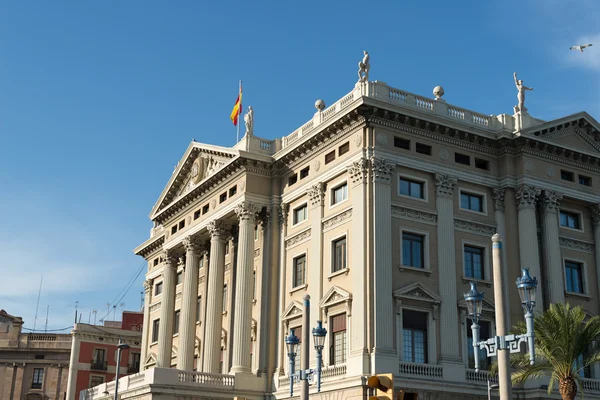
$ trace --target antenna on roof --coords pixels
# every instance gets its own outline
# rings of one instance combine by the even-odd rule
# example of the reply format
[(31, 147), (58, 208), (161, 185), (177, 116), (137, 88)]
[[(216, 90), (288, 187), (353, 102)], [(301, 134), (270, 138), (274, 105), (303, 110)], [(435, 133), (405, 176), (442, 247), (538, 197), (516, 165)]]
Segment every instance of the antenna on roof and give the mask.
[(140, 294), (141, 296), (140, 311), (143, 311), (144, 307), (144, 291), (141, 291)]
[(45, 333), (47, 332), (48, 320), (49, 309), (49, 305), (47, 305), (47, 309), (45, 325), (44, 332)]
[(97, 310), (95, 309), (93, 309), (92, 312), (94, 315), (94, 325), (96, 325)]
[(41, 277), (40, 284), (38, 294), (36, 309), (34, 320), (33, 333), (35, 332), (37, 319), (38, 314), (39, 304), (41, 292), (43, 277), (43, 273)]

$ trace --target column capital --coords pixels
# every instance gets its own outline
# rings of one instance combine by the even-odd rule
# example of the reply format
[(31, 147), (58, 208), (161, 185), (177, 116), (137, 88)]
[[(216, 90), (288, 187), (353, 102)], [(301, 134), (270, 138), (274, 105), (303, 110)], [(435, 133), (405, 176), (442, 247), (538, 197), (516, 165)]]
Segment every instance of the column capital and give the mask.
[(184, 237), (182, 242), (185, 249), (186, 253), (191, 252), (196, 253), (194, 254), (199, 254), (201, 253), (203, 249), (203, 245), (202, 245), (200, 240), (198, 237), (189, 235), (189, 236)]
[(153, 284), (152, 280), (148, 279), (143, 282), (143, 286), (146, 293), (147, 293), (151, 292), (153, 285)]
[(178, 263), (179, 259), (179, 255), (175, 250), (171, 249), (163, 249), (162, 257), (165, 263), (165, 265), (172, 267), (176, 267)]
[(223, 221), (219, 220), (214, 220), (209, 222), (207, 226), (208, 231), (211, 237), (211, 239), (214, 238), (222, 240), (226, 240), (227, 235), (228, 231), (227, 226)]
[(505, 210), (505, 198), (506, 188), (504, 187), (497, 187), (493, 188), (493, 207), (494, 211), (500, 211), (504, 212)]
[(253, 203), (247, 202), (242, 202), (235, 207), (234, 210), (240, 222), (244, 221), (248, 221), (253, 224), (256, 222), (256, 218), (259, 211), (259, 207)]
[(448, 175), (440, 174), (435, 174), (436, 195), (441, 196), (451, 197), (457, 184), (457, 178)]
[(261, 227), (264, 231), (265, 230), (271, 225), (272, 220), (271, 215), (271, 211), (273, 207), (269, 206), (265, 206), (260, 209), (260, 210), (257, 215), (257, 222)]
[(389, 162), (385, 159), (381, 159), (376, 157), (371, 157), (370, 162), (370, 166), (374, 183), (380, 183), (391, 184), (391, 177), (395, 169), (395, 164)]
[(361, 158), (351, 164), (353, 165), (347, 166), (347, 170), (349, 177), (353, 184), (362, 184), (366, 183), (366, 179), (369, 166), (369, 160), (365, 158)]
[(591, 212), (591, 217), (593, 225), (594, 226), (599, 226), (600, 224), (600, 204), (595, 204), (589, 207), (589, 208)]
[(518, 209), (527, 208), (534, 208), (537, 201), (537, 197), (540, 195), (541, 191), (540, 189), (530, 185), (521, 185), (516, 188), (515, 193), (516, 202)]
[(279, 205), (278, 209), (279, 217), (279, 222), (280, 226), (286, 225), (287, 227), (287, 222), (289, 211), (289, 204), (284, 202), (283, 202)]
[(563, 194), (554, 191), (544, 190), (544, 194), (542, 200), (542, 204), (544, 212), (556, 213), (563, 197)]
[(312, 185), (307, 191), (310, 201), (311, 205), (314, 206), (320, 205), (321, 207), (324, 203), (325, 193), (325, 183), (319, 181), (319, 183)]

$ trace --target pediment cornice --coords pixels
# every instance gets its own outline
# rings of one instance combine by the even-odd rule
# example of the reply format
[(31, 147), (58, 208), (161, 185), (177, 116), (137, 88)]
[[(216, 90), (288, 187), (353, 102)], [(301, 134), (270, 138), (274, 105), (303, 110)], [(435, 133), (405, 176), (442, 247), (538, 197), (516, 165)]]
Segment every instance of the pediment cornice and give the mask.
[(415, 283), (405, 286), (394, 291), (393, 294), (394, 298), (402, 300), (412, 300), (422, 302), (430, 303), (435, 305), (439, 305), (441, 303), (441, 299), (439, 295), (427, 289), (424, 285), (419, 282), (415, 282)]

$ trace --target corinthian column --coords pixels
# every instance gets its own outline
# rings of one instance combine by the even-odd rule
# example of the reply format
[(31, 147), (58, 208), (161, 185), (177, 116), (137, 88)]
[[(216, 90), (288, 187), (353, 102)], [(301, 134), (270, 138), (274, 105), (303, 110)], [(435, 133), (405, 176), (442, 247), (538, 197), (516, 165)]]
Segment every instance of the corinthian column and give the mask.
[(151, 333), (149, 327), (150, 323), (149, 306), (151, 292), (153, 285), (152, 280), (146, 280), (143, 282), (144, 292), (144, 307), (143, 311), (144, 313), (142, 333), (142, 340), (140, 360), (140, 372), (145, 370), (145, 366), (148, 349), (148, 338)]
[(163, 270), (163, 289), (161, 303), (161, 308), (159, 326), (158, 348), (157, 355), (157, 367), (167, 368), (171, 367), (172, 348), (173, 336), (173, 323), (175, 299), (176, 273), (178, 258), (176, 254), (171, 250), (166, 250), (163, 254), (164, 263)]
[(545, 190), (542, 203), (543, 207), (542, 233), (543, 243), (542, 253), (544, 262), (546, 281), (545, 279), (546, 292), (548, 304), (557, 303), (564, 303), (565, 299), (564, 292), (565, 288), (564, 284), (563, 271), (559, 239), (558, 208), (563, 195), (556, 192)]
[(256, 215), (259, 210), (259, 208), (251, 203), (245, 202), (238, 205), (234, 210), (238, 217), (239, 221), (239, 232), (237, 272), (237, 283), (236, 287), (234, 323), (233, 332), (233, 348), (231, 373), (251, 373), (251, 359), (250, 355), (253, 288), (254, 233), (256, 221)]
[(219, 373), (219, 368), (221, 348), (222, 315), (223, 305), (224, 266), (225, 260), (225, 243), (228, 233), (226, 226), (221, 220), (210, 221), (207, 228), (211, 237), (210, 259), (209, 263), (207, 293), (206, 300), (207, 305), (205, 333), (205, 340), (203, 366), (203, 372), (214, 373)]
[(392, 231), (390, 214), (391, 210), (391, 179), (396, 166), (384, 159), (372, 157), (370, 164), (372, 170), (373, 188), (373, 208), (374, 216), (373, 220), (374, 246), (373, 260), (374, 264), (374, 336), (373, 363), (372, 367), (375, 371), (380, 372), (397, 369), (398, 365), (397, 355), (394, 349), (394, 315), (392, 284)]
[[(502, 274), (504, 282), (508, 282), (509, 277), (508, 274), (508, 262), (506, 248), (507, 247), (506, 240), (505, 204), (505, 196), (506, 188), (502, 187), (493, 188), (493, 204), (496, 226), (497, 226), (496, 231), (504, 241), (501, 251), (502, 253), (502, 258), (504, 261), (504, 265), (502, 265)], [(506, 284), (501, 288), (504, 298), (508, 299), (509, 294), (508, 285)], [(510, 313), (507, 313), (506, 318), (506, 325), (510, 328)]]
[[(526, 185), (522, 185), (516, 188), (515, 195), (518, 213), (519, 251), (521, 268), (529, 268), (531, 276), (536, 278), (541, 281), (542, 280), (539, 257), (539, 252), (535, 206), (541, 190), (532, 186)], [(539, 285), (537, 289), (537, 298), (539, 299), (536, 305), (536, 311), (542, 312), (544, 308), (543, 285)]]
[[(457, 184), (457, 178), (446, 175), (435, 174), (436, 194), (437, 224), (437, 250), (439, 287), (440, 295), (443, 300), (441, 303), (440, 322), (441, 341), (440, 346), (440, 359), (441, 363), (459, 364), (461, 360), (459, 347), (456, 343), (456, 338), (459, 334), (459, 320), (457, 304), (457, 272), (455, 248), (454, 223), (454, 217), (453, 212), (454, 208), (453, 197), (455, 188)], [(444, 378), (457, 368), (453, 366), (444, 368)]]
[(194, 357), (196, 322), (196, 313), (198, 293), (199, 261), (199, 255), (201, 248), (197, 238), (190, 236), (183, 238), (183, 244), (186, 251), (186, 262), (184, 275), (181, 312), (180, 338), (179, 342), (178, 361), (177, 365), (179, 370), (192, 371), (194, 366), (193, 363)]

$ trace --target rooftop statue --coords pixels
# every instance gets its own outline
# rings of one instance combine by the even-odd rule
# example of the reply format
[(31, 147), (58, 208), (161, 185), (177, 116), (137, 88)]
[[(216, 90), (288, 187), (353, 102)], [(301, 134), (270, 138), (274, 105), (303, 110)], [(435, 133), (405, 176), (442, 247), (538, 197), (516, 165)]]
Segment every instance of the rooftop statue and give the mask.
[(359, 82), (366, 82), (368, 81), (370, 65), (368, 52), (365, 49), (363, 59), (358, 64), (359, 69), (358, 72)]
[(245, 125), (246, 129), (246, 135), (251, 136), (253, 133), (253, 110), (251, 106), (248, 106), (248, 111), (244, 116)]
[(518, 91), (518, 104), (515, 108), (515, 112), (526, 112), (527, 110), (528, 109), (524, 106), (525, 100), (525, 91), (528, 90), (532, 90), (534, 89), (523, 85), (523, 80), (518, 80), (517, 78), (517, 74), (518, 73), (514, 72), (514, 79), (516, 87)]

